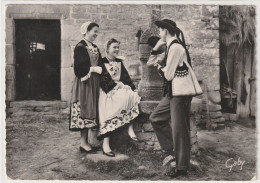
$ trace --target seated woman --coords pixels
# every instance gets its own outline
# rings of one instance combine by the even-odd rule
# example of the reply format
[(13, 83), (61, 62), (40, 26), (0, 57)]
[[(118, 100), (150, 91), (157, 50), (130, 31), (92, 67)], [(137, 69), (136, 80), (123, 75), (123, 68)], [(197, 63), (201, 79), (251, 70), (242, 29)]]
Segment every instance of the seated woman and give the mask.
[(99, 111), (99, 130), (98, 139), (104, 139), (102, 148), (104, 154), (111, 157), (115, 157), (115, 153), (111, 149), (109, 143), (109, 139), (112, 133), (116, 130), (124, 126), (128, 125), (128, 133), (131, 139), (135, 141), (139, 141), (138, 140), (133, 129), (133, 125), (131, 121), (138, 116), (139, 112), (138, 104), (140, 103), (140, 98), (132, 81), (126, 69), (123, 64), (122, 60), (118, 58), (119, 48), (120, 42), (115, 39), (110, 39), (105, 45), (105, 49), (107, 56), (103, 58), (101, 63), (102, 71), (100, 84)]

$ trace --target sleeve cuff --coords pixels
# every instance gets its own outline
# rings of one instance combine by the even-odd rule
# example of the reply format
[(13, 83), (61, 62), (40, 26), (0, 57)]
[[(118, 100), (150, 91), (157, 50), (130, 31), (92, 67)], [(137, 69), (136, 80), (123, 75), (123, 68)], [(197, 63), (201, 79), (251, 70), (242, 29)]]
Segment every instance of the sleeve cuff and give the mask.
[(157, 50), (159, 51), (152, 50), (151, 53), (151, 55), (157, 55), (163, 53), (163, 51), (161, 50)]

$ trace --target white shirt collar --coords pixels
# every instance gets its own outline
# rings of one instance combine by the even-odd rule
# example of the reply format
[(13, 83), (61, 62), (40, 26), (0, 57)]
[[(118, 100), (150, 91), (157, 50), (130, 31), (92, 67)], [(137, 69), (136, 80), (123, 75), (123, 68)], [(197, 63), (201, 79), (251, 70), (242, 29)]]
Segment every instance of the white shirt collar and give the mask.
[(173, 37), (169, 38), (166, 42), (167, 47), (169, 47), (169, 45), (170, 45), (172, 41), (178, 39), (176, 37)]

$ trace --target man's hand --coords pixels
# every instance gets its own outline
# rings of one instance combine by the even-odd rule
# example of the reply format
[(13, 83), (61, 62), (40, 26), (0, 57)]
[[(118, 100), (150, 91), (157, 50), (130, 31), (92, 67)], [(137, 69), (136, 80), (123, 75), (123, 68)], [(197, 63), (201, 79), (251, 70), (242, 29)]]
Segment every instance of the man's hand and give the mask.
[(157, 64), (157, 68), (158, 70), (163, 67), (159, 64)]

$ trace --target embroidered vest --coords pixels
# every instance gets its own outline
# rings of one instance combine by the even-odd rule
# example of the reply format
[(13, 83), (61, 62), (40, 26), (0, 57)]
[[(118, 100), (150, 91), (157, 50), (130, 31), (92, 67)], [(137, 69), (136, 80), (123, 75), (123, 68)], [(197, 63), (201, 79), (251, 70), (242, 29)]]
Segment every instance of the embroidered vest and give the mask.
[[(184, 62), (182, 66), (180, 66), (178, 65), (175, 72), (175, 76), (173, 77), (182, 77), (187, 76), (188, 72), (188, 68), (186, 64)], [(173, 97), (172, 94), (172, 81), (167, 81), (164, 77), (163, 92), (163, 96), (164, 96), (168, 93), (171, 99)], [(167, 60), (168, 54), (170, 47), (174, 44), (180, 44), (178, 40), (174, 39), (176, 40), (173, 40), (167, 48), (165, 59), (163, 60), (163, 64), (164, 68), (166, 66), (166, 62)], [(187, 57), (188, 57), (186, 48), (184, 48), (186, 52)]]

